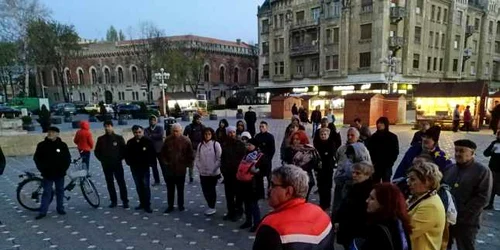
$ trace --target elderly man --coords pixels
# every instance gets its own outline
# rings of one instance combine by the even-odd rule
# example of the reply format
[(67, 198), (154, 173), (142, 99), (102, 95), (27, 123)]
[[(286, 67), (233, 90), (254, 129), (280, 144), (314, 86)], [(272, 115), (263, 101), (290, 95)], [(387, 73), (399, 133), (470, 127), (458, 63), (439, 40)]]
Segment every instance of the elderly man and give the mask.
[(64, 195), (64, 178), (71, 162), (71, 156), (67, 144), (62, 141), (59, 136), (59, 128), (55, 127), (49, 127), (48, 129), (46, 138), (41, 142), (37, 146), (33, 159), (38, 170), (40, 171), (43, 178), (42, 183), (43, 191), (40, 210), (39, 209), (39, 214), (35, 219), (41, 219), (45, 217), (49, 206), (52, 200), (53, 185), (55, 185), (57, 208), (57, 213), (61, 215), (65, 214), (63, 203)]
[(330, 218), (320, 207), (310, 203), (306, 203), (305, 198), (308, 192), (308, 174), (300, 168), (292, 165), (288, 165), (275, 169), (272, 173), (271, 188), (269, 191), (269, 198), (268, 203), (274, 210), (265, 217), (260, 224), (257, 230), (256, 238), (253, 247), (254, 250), (268, 249), (303, 249), (326, 250), (334, 249), (333, 234), (333, 230)]
[(179, 211), (184, 211), (184, 192), (186, 169), (192, 165), (194, 161), (194, 154), (192, 145), (190, 139), (186, 136), (182, 136), (182, 126), (177, 123), (172, 125), (172, 133), (166, 138), (161, 151), (161, 157), (166, 170), (165, 172), (167, 187), (168, 207), (163, 213), (171, 213), (174, 209), (174, 203), (175, 191), (177, 188), (177, 203)]
[(447, 184), (451, 187), (450, 191), (455, 198), (455, 202), (458, 214), (456, 224), (450, 227), (450, 243), (447, 249), (452, 249), (453, 238), (457, 245), (458, 250), (471, 250), (475, 249), (476, 238), (480, 225), (480, 220), (483, 209), (488, 203), (492, 188), (492, 174), (490, 169), (475, 160), (474, 154), (477, 147), (475, 143), (466, 139), (454, 141), (456, 163), (451, 166), (444, 174), (443, 182)]

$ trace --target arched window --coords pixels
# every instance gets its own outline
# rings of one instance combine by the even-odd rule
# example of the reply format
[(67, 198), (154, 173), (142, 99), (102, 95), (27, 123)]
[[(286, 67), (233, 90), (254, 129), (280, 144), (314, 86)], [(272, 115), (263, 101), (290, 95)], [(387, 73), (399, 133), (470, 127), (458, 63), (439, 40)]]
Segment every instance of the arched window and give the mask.
[(247, 69), (247, 84), (251, 84), (252, 82), (251, 83), (252, 77), (252, 71), (249, 67), (249, 69)]
[(72, 83), (71, 74), (70, 70), (68, 69), (66, 69), (65, 74), (65, 80), (66, 80), (65, 84), (67, 85)]
[(78, 72), (78, 84), (82, 84), (80, 85), (84, 84), (84, 74), (83, 70), (79, 69)]
[(220, 68), (220, 74), (219, 72), (220, 78), (220, 82), (224, 83), (225, 81), (225, 68), (226, 67), (222, 66)]
[(240, 69), (236, 68), (234, 70), (234, 76), (233, 81), (234, 83), (238, 83), (239, 81), (239, 70)]
[(110, 77), (110, 73), (108, 68), (105, 68), (104, 71), (105, 84), (109, 84), (111, 82), (110, 79), (111, 81)]
[(210, 69), (208, 65), (205, 65), (204, 70), (204, 80), (205, 82), (209, 82), (210, 80)]
[(95, 69), (93, 68), (91, 71), (91, 78), (92, 84), (97, 84), (97, 74)]
[(137, 78), (138, 80), (137, 75), (137, 69), (136, 67), (132, 67), (131, 71), (132, 77), (132, 81), (133, 83), (137, 83)]
[(123, 75), (123, 70), (120, 66), (118, 69), (118, 83), (123, 83), (124, 78)]
[(57, 86), (58, 84), (58, 78), (56, 70), (53, 70), (52, 73), (52, 80), (53, 86)]

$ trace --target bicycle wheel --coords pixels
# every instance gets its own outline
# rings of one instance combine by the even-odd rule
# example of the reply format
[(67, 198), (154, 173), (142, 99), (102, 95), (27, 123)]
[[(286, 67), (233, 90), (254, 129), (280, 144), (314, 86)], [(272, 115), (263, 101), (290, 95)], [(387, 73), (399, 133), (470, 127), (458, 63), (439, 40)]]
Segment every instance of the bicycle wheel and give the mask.
[(97, 190), (93, 182), (88, 178), (84, 178), (80, 183), (80, 187), (83, 195), (85, 199), (91, 206), (95, 208), (99, 207), (100, 203), (100, 198)]
[[(43, 192), (42, 179), (38, 177), (26, 179), (19, 183), (16, 191), (17, 195), (17, 199), (20, 205), (26, 209), (33, 211), (38, 211), (40, 208), (42, 197)], [(52, 192), (50, 200), (51, 202), (53, 198), (54, 193)]]

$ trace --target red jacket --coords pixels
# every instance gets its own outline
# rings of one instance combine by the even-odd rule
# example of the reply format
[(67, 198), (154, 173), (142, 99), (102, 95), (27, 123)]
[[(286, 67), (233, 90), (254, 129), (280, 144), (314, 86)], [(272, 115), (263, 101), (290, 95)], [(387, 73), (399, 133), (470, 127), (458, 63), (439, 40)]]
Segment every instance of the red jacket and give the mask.
[(92, 135), (90, 131), (90, 126), (88, 122), (86, 121), (81, 121), (80, 124), (80, 128), (75, 135), (74, 139), (74, 143), (76, 144), (79, 151), (84, 151), (89, 152), (93, 149), (94, 145), (94, 141)]
[(285, 203), (266, 216), (261, 222), (257, 231), (256, 238), (253, 246), (253, 250), (268, 249), (301, 250), (303, 249), (314, 250), (334, 250), (333, 231), (330, 217), (318, 206), (310, 203), (306, 203), (305, 199), (299, 198), (295, 198)]

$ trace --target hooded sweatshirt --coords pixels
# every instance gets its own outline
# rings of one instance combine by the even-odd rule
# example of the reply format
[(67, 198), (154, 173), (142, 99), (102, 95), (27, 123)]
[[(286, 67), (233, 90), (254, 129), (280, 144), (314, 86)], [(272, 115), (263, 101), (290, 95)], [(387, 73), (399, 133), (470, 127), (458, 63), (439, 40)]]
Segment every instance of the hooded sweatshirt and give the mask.
[(74, 143), (76, 144), (79, 151), (82, 151), (89, 152), (93, 149), (94, 145), (94, 141), (90, 130), (90, 126), (88, 122), (86, 121), (81, 121), (80, 124), (80, 128), (75, 135), (74, 139)]
[(221, 143), (224, 142), (227, 136), (227, 134), (226, 130), (229, 126), (229, 124), (227, 120), (225, 119), (221, 119), (219, 123), (220, 124), (224, 124), (224, 128), (218, 127), (215, 134), (216, 136), (216, 140)]
[[(371, 163), (371, 159), (370, 154), (364, 144), (359, 142), (355, 142), (357, 143), (348, 144), (341, 146), (337, 151), (336, 157), (337, 159), (337, 171), (335, 172), (334, 179), (336, 184), (344, 183), (352, 178), (352, 165), (359, 162), (364, 161)], [(354, 150), (354, 156), (349, 156), (349, 153), (347, 153), (349, 146)]]
[(199, 144), (195, 158), (194, 165), (198, 170), (201, 176), (216, 176), (220, 175), (221, 158), (222, 150), (218, 141), (212, 140), (206, 142), (204, 141)]
[(399, 143), (397, 135), (389, 131), (389, 120), (385, 117), (380, 117), (377, 123), (385, 123), (385, 130), (377, 130), (371, 137), (368, 143), (367, 147), (369, 151), (375, 171), (381, 171), (387, 168), (392, 168), (399, 154)]
[[(238, 120), (236, 124), (236, 133), (239, 139), (241, 139), (241, 134), (246, 131), (247, 131), (246, 126), (246, 122), (243, 120)], [(239, 130), (238, 125), (240, 123), (244, 124), (243, 125), (243, 130)]]

